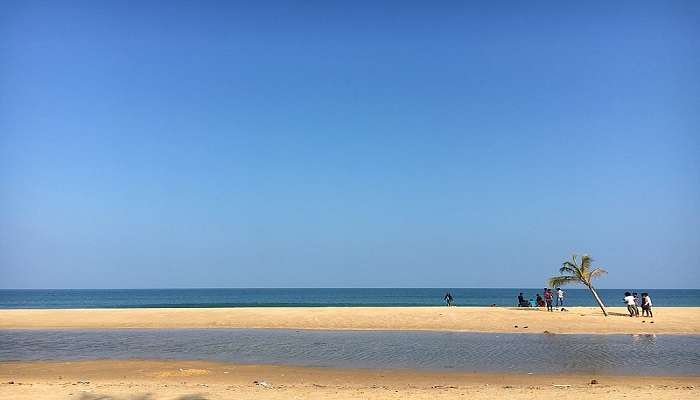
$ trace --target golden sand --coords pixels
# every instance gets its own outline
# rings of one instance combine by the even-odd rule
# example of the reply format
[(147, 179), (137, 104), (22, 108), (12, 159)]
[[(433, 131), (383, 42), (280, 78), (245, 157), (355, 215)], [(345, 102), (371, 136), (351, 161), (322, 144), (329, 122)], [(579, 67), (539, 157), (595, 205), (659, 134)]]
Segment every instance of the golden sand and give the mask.
[[(192, 361), (106, 361), (0, 363), (0, 398), (18, 400), (42, 399), (47, 400), (69, 399), (88, 400), (144, 400), (291, 399), (406, 399), (429, 400), (453, 398), (481, 400), (498, 398), (527, 399), (577, 398), (576, 400), (638, 398), (664, 400), (697, 399), (700, 395), (700, 377), (658, 377), (566, 375), (488, 374), (402, 371), (398, 370), (355, 370), (230, 364)], [(191, 375), (185, 371), (199, 371)], [(590, 384), (595, 379), (598, 384)]]
[(604, 317), (599, 308), (573, 307), (564, 312), (549, 312), (539, 309), (527, 309), (492, 307), (328, 307), (311, 308), (295, 307), (291, 308), (182, 308), (49, 310), (0, 310), (0, 329), (79, 328), (83, 329), (100, 328), (268, 328), (354, 330), (418, 330), (475, 332), (570, 333), (610, 334), (615, 333), (682, 334), (700, 334), (700, 307), (655, 307), (654, 318), (628, 318), (625, 308), (609, 308), (610, 316)]

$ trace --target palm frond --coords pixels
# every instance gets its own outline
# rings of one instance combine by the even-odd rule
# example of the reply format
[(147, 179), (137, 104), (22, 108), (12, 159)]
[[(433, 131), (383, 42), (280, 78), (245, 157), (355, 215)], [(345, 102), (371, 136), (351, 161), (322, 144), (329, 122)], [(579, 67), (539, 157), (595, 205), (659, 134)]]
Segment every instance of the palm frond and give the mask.
[(559, 273), (564, 274), (566, 274), (577, 275), (576, 270), (578, 268), (573, 267), (563, 266), (560, 268), (559, 269)]
[(590, 270), (593, 259), (588, 255), (585, 254), (581, 256), (581, 265), (580, 269), (584, 274)]
[(575, 276), (570, 276), (566, 275), (568, 276), (557, 276), (553, 277), (548, 280), (548, 283), (550, 287), (556, 287), (563, 286), (569, 284), (575, 283), (579, 283), (581, 282), (579, 278)]
[(568, 273), (572, 275), (579, 275), (579, 272), (580, 268), (577, 262), (577, 255), (573, 253), (572, 257), (572, 261), (564, 261), (560, 269), (560, 273), (564, 274)]
[(608, 273), (605, 269), (600, 268), (596, 268), (592, 270), (589, 275), (589, 279), (593, 279), (599, 277)]

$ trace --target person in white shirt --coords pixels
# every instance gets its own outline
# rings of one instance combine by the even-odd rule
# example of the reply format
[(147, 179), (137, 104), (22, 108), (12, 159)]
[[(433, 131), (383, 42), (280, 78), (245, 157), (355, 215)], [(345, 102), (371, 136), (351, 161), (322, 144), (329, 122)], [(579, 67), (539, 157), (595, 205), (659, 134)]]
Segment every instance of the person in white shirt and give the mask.
[(644, 316), (653, 317), (652, 308), (652, 302), (650, 297), (648, 293), (644, 292), (646, 293), (642, 293), (642, 316)]
[(630, 317), (634, 317), (636, 313), (636, 309), (635, 300), (634, 296), (629, 292), (625, 292), (624, 302), (626, 303), (629, 314), (630, 312)]
[(564, 304), (564, 292), (561, 288), (557, 288), (557, 307), (561, 306), (562, 308)]

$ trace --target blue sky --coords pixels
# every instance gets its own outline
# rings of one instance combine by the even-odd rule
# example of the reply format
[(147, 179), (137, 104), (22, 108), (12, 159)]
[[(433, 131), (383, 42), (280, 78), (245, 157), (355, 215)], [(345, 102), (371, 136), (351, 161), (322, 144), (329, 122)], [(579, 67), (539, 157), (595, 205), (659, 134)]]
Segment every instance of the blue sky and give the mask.
[(590, 252), (610, 273), (600, 287), (700, 287), (697, 270), (700, 227), (700, 3), (696, 2), (276, 2), (41, 2), (3, 2), (0, 25), (0, 288), (243, 287), (539, 287), (572, 252)]

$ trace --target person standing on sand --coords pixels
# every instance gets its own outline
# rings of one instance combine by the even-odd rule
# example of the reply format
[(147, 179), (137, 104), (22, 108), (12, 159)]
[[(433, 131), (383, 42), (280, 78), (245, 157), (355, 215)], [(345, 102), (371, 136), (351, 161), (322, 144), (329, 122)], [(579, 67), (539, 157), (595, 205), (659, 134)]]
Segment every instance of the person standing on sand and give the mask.
[(557, 307), (563, 307), (564, 303), (564, 292), (561, 288), (557, 288), (557, 304), (556, 302)]
[(644, 292), (646, 293), (642, 293), (642, 316), (646, 316), (651, 317), (653, 318), (652, 307), (652, 302), (650, 297), (648, 293)]
[(636, 313), (635, 311), (636, 309), (634, 296), (629, 292), (625, 292), (624, 294), (625, 296), (623, 300), (627, 307), (629, 314), (630, 317), (634, 317)]
[(447, 291), (444, 296), (443, 299), (446, 303), (447, 307), (452, 306), (454, 299), (450, 292), (448, 291)]
[(550, 289), (546, 288), (544, 288), (544, 297), (547, 309), (547, 311), (553, 311), (552, 302), (552, 293)]
[(635, 305), (635, 316), (638, 317), (640, 316), (639, 310), (641, 306), (641, 303), (640, 298), (637, 292), (633, 292), (634, 301)]

